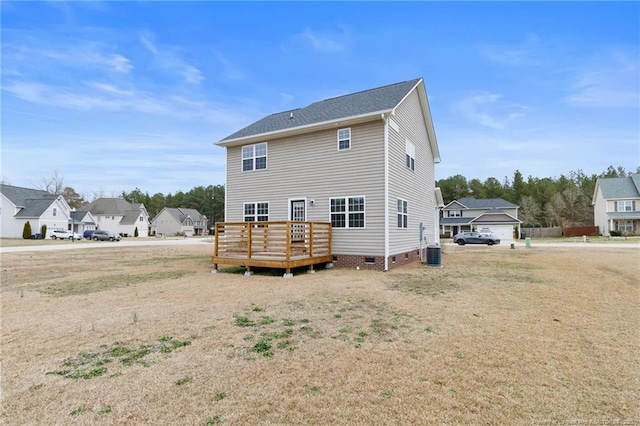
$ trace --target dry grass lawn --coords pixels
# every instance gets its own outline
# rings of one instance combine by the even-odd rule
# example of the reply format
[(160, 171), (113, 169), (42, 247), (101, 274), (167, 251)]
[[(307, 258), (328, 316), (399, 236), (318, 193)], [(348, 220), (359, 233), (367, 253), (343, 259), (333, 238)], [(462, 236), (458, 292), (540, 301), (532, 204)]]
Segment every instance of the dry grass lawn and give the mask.
[(446, 247), (442, 269), (415, 264), (386, 273), (337, 269), (295, 274), (293, 280), (271, 275), (243, 276), (237, 273), (210, 274), (210, 244), (176, 247), (107, 247), (103, 249), (2, 254), (1, 282), (2, 420), (4, 424), (170, 425), (329, 424), (637, 424), (640, 420), (639, 308), (640, 276), (637, 249), (603, 249), (476, 247)]

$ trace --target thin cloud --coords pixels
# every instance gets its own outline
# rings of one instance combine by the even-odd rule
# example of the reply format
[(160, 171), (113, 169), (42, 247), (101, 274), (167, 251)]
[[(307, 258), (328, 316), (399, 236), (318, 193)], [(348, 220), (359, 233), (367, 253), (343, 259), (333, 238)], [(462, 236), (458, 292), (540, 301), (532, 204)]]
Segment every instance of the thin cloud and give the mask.
[(154, 55), (155, 62), (160, 68), (180, 75), (188, 84), (199, 85), (205, 78), (200, 70), (194, 66), (185, 62), (180, 56), (179, 49), (173, 46), (163, 45), (159, 45), (155, 40), (155, 35), (149, 32), (145, 32), (138, 38), (145, 48)]
[(583, 107), (618, 108), (640, 108), (640, 68), (634, 56), (626, 52), (614, 51), (606, 54), (597, 56), (592, 62), (577, 72), (568, 89), (571, 93), (565, 97), (565, 101), (571, 105)]
[(508, 122), (525, 116), (524, 110), (528, 108), (502, 101), (502, 95), (488, 92), (480, 92), (469, 96), (459, 101), (453, 108), (463, 115), (467, 119), (480, 125), (496, 129), (504, 129)]
[(481, 55), (490, 61), (511, 66), (535, 65), (540, 63), (539, 56), (542, 45), (541, 39), (537, 35), (532, 33), (527, 35), (524, 41), (514, 44), (485, 44), (480, 47), (480, 51)]
[(296, 39), (301, 40), (305, 45), (309, 46), (316, 51), (326, 53), (343, 53), (348, 51), (351, 42), (351, 38), (347, 30), (343, 28), (339, 31), (314, 31), (308, 28), (296, 35)]

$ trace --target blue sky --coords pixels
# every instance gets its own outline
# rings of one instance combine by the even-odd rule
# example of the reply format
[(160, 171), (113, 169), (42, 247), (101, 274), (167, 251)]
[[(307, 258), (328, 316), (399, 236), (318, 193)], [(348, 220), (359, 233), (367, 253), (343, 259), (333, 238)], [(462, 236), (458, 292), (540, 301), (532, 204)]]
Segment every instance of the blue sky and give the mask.
[(34, 187), (41, 178), (57, 171), (67, 184), (90, 200), (93, 193), (111, 197), (138, 187), (144, 192), (166, 194), (224, 182), (225, 152), (213, 143), (270, 113), (305, 106), (314, 101), (420, 77), (424, 77), (442, 160), (436, 167), (437, 180), (462, 173), (467, 179), (512, 176), (516, 168), (526, 177), (555, 177), (582, 169), (586, 174), (599, 173), (611, 165), (633, 170), (640, 165), (640, 4), (636, 2), (331, 2), (327, 3), (267, 2), (2, 2), (2, 181), (17, 186)]

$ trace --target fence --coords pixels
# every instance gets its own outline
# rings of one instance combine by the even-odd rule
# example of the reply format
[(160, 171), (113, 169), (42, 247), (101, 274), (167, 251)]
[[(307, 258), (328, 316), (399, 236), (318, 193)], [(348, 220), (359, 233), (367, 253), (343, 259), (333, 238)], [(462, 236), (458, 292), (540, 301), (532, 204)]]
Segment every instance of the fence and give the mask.
[(521, 234), (522, 238), (528, 237), (539, 238), (544, 238), (563, 237), (563, 229), (560, 227), (547, 227), (529, 228), (521, 227)]

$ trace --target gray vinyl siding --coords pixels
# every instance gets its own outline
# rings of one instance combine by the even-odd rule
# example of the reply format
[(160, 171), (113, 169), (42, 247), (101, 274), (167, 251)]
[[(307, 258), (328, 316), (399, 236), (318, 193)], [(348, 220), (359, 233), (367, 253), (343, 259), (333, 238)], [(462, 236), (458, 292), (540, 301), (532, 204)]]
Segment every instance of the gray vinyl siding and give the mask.
[[(226, 221), (243, 221), (243, 202), (269, 202), (269, 221), (288, 220), (288, 199), (301, 198), (307, 199), (306, 212), (308, 221), (330, 222), (330, 199), (337, 197), (365, 196), (365, 228), (343, 229), (333, 228), (333, 253), (345, 254), (379, 256), (384, 254), (384, 127), (381, 119), (372, 122), (350, 126), (339, 126), (334, 129), (278, 139), (267, 140), (268, 146), (267, 169), (242, 173), (241, 146), (227, 148), (227, 190)], [(351, 127), (351, 150), (337, 151), (337, 130)], [(309, 205), (310, 200), (316, 201), (313, 206)]]
[[(389, 228), (389, 253), (392, 255), (418, 249), (420, 245), (419, 235), (419, 223), (423, 223), (425, 227), (426, 243), (431, 244), (436, 243), (435, 226), (435, 182), (434, 159), (432, 154), (417, 92), (414, 89), (396, 109), (396, 115), (392, 118), (399, 126), (399, 133), (389, 126)], [(397, 227), (397, 198), (408, 200), (408, 228), (402, 229)], [(405, 165), (405, 142), (407, 138), (415, 147), (415, 171), (408, 169)]]

